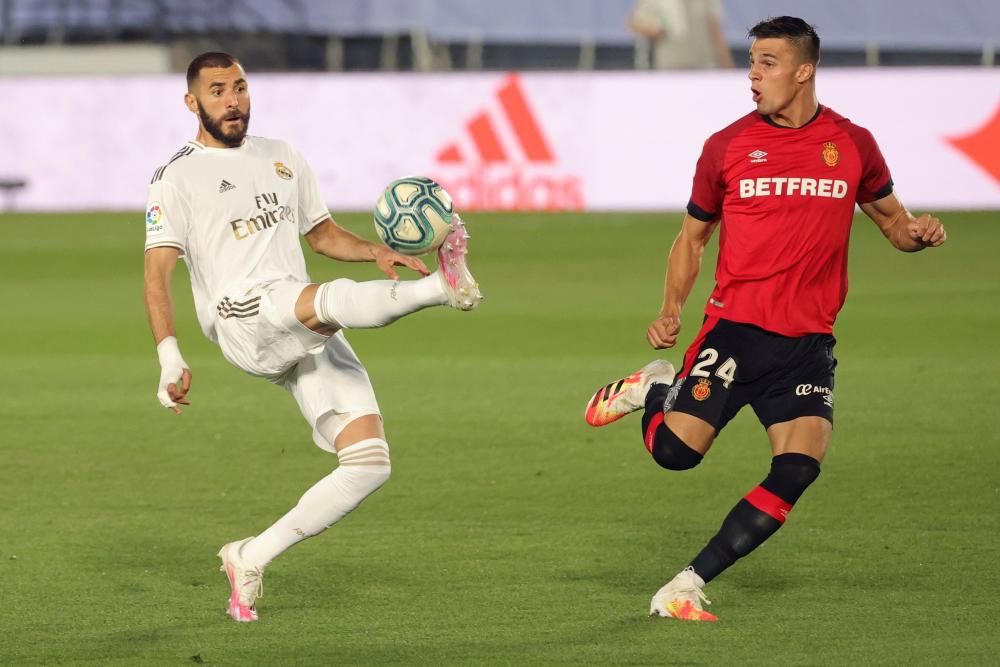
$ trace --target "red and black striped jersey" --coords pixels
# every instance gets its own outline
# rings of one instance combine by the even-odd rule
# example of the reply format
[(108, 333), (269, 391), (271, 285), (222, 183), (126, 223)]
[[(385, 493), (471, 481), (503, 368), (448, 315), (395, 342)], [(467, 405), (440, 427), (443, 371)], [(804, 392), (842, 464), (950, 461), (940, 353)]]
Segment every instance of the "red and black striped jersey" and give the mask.
[(813, 333), (830, 333), (848, 290), (847, 265), (849, 238), (855, 203), (868, 203), (892, 193), (892, 178), (872, 134), (828, 108), (819, 105), (816, 115), (800, 128), (777, 126), (766, 116), (753, 112), (709, 137), (697, 164), (688, 214), (707, 223), (721, 218), (719, 259), (716, 271), (716, 286), (705, 308), (708, 315), (750, 324), (787, 336), (800, 336)]

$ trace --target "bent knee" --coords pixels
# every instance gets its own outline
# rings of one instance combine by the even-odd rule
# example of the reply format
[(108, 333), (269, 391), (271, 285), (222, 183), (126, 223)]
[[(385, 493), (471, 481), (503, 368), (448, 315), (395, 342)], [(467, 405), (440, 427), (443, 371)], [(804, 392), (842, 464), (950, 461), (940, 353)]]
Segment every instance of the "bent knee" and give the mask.
[(370, 438), (353, 444), (339, 451), (338, 456), (341, 468), (354, 477), (364, 479), (364, 484), (374, 490), (387, 482), (391, 475), (391, 462), (388, 444), (385, 440), (378, 438)]
[(688, 445), (663, 422), (656, 429), (651, 439), (647, 439), (647, 446), (653, 458), (661, 467), (671, 470), (687, 470), (696, 467), (703, 458), (702, 454)]
[(391, 466), (387, 464), (376, 466), (368, 466), (367, 469), (363, 468), (368, 480), (368, 484), (373, 491), (379, 488), (387, 482), (388, 482), (391, 476)]
[(342, 463), (338, 469), (344, 476), (345, 483), (362, 497), (366, 497), (376, 491), (389, 481), (391, 474), (391, 466), (387, 464), (346, 464)]
[(811, 484), (820, 476), (820, 464), (818, 460), (808, 455), (799, 453), (785, 453), (774, 457), (768, 477), (764, 481), (761, 486), (789, 503), (794, 504)]

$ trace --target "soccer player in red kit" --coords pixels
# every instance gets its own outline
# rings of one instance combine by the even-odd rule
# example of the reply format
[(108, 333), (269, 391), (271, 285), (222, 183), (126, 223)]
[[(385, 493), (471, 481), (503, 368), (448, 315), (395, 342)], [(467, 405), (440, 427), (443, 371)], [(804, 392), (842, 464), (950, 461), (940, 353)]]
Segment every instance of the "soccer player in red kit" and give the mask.
[(820, 41), (814, 29), (802, 19), (784, 16), (763, 21), (750, 30), (750, 88), (757, 109), (709, 138), (698, 161), (686, 217), (669, 253), (662, 310), (647, 330), (647, 340), (656, 350), (675, 346), (681, 325), (681, 311), (698, 274), (703, 250), (717, 227), (721, 228), (715, 287), (707, 303), (703, 325), (685, 355), (680, 374), (666, 361), (656, 360), (631, 375), (600, 388), (587, 405), (586, 420), (600, 427), (644, 407), (642, 426), (645, 446), (657, 463), (668, 470), (694, 469), (710, 448), (717, 434), (748, 403), (766, 430), (773, 453), (769, 475), (739, 501), (701, 552), (651, 599), (650, 614), (687, 620), (715, 621), (716, 617), (702, 608), (705, 585), (776, 532), (807, 487), (816, 479), (832, 432), (835, 359), (833, 325), (847, 293), (847, 252), (855, 202), (871, 218), (894, 247), (908, 253), (943, 244), (947, 235), (939, 220), (927, 214), (914, 218), (896, 196), (890, 173), (871, 133), (818, 102), (814, 88)]

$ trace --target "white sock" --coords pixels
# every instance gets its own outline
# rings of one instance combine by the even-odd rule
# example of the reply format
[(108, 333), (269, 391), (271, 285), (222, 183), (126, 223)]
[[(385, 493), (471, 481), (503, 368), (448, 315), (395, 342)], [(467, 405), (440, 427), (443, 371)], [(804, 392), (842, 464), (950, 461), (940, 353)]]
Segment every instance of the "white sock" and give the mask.
[(417, 280), (401, 281), (384, 280), (360, 282), (342, 278), (320, 285), (313, 302), (318, 319), (325, 324), (350, 329), (374, 328), (384, 326), (403, 316), (432, 305), (445, 305), (448, 301), (441, 277), (435, 273)]
[(383, 439), (372, 438), (360, 441), (339, 451), (340, 466), (309, 489), (294, 508), (242, 548), (240, 555), (250, 563), (262, 569), (278, 555), (304, 539), (317, 535), (348, 514), (366, 498), (388, 480), (391, 469), (388, 445)]

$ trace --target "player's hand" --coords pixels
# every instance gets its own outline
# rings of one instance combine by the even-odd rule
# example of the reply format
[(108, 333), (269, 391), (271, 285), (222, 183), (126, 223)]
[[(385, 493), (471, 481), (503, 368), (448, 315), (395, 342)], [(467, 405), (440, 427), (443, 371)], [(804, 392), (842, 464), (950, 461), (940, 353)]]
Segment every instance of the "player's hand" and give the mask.
[(907, 226), (907, 232), (910, 238), (923, 244), (930, 247), (936, 247), (941, 245), (947, 240), (947, 235), (944, 227), (938, 218), (934, 217), (929, 214), (923, 214), (920, 217), (910, 221)]
[(192, 375), (188, 365), (181, 356), (176, 338), (172, 336), (167, 336), (157, 346), (157, 353), (161, 368), (157, 397), (162, 405), (177, 414), (181, 413), (180, 405), (191, 405), (186, 396), (191, 387)]
[(189, 368), (162, 368), (157, 396), (162, 405), (177, 414), (181, 413), (180, 405), (191, 405), (186, 396), (191, 387), (192, 375)]
[(675, 315), (660, 315), (657, 319), (653, 321), (647, 330), (647, 340), (654, 349), (663, 349), (673, 347), (676, 343), (681, 326), (680, 317)]
[(394, 266), (405, 266), (415, 271), (424, 276), (430, 275), (430, 272), (422, 260), (415, 257), (404, 255), (392, 250), (386, 246), (373, 246), (372, 252), (375, 263), (380, 270), (393, 280), (400, 280), (400, 277)]

